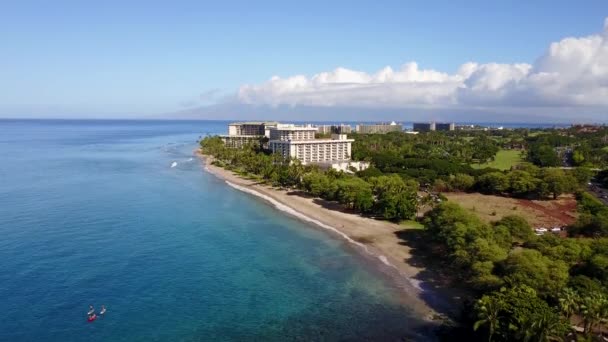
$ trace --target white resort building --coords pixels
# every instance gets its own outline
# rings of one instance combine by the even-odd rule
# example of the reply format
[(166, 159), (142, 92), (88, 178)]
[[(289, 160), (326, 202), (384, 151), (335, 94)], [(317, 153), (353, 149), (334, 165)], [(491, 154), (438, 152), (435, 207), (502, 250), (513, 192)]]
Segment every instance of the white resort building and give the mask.
[(389, 125), (388, 123), (372, 124), (362, 124), (356, 125), (356, 132), (362, 134), (383, 134), (391, 132), (398, 132), (402, 131), (402, 125), (397, 123), (393, 121)]
[(228, 130), (229, 134), (220, 136), (227, 147), (236, 148), (241, 148), (247, 144), (258, 143), (265, 137), (269, 139), (267, 148), (271, 151), (279, 154), (286, 158), (298, 159), (304, 164), (315, 164), (323, 168), (329, 168), (349, 172), (363, 170), (370, 165), (366, 162), (355, 162), (351, 160), (351, 148), (353, 139), (348, 139), (346, 134), (331, 134), (331, 139), (315, 139), (315, 135), (318, 131), (317, 127), (310, 125), (305, 126), (290, 124), (282, 124), (274, 122), (245, 122), (241, 123), (230, 123)]
[(237, 122), (228, 124), (228, 135), (221, 135), (220, 137), (227, 147), (236, 148), (240, 148), (246, 145), (259, 143), (261, 138), (268, 137), (268, 131), (270, 127), (274, 127), (278, 124), (275, 122)]
[(317, 164), (327, 167), (338, 167), (341, 169), (348, 168), (348, 165), (351, 161), (351, 146), (354, 139), (348, 139), (345, 134), (332, 134), (330, 139), (315, 139), (315, 134), (318, 128), (311, 126), (299, 126), (291, 124), (280, 124), (270, 129), (270, 136), (269, 147), (272, 152), (280, 154), (285, 158), (294, 158), (299, 160), (304, 164)]

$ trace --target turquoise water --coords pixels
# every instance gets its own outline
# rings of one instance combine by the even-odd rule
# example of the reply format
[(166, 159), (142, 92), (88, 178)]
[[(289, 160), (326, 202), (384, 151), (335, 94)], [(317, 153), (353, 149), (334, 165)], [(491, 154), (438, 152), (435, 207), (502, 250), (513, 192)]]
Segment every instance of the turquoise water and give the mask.
[[(309, 340), (396, 340), (400, 338), (426, 340), (430, 330), (397, 301), (397, 290), (372, 270), (362, 266), (361, 259), (340, 240), (281, 213), (264, 202), (234, 189), (202, 170), (200, 161), (191, 155), (199, 135), (225, 131), (225, 122), (149, 121), (0, 121), (0, 341), (86, 341)], [(88, 304), (108, 307), (106, 316), (91, 323), (85, 322)]]

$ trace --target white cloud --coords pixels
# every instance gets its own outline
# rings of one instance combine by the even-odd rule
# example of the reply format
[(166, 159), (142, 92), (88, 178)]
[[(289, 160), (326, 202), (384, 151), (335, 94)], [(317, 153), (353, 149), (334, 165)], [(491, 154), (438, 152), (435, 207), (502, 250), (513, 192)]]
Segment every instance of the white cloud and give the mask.
[(608, 18), (605, 19), (603, 32), (585, 37), (564, 39), (551, 44), (544, 55), (533, 64), (500, 64), (496, 63), (480, 64), (470, 62), (462, 65), (454, 75), (430, 69), (421, 69), (416, 62), (408, 62), (396, 71), (388, 66), (372, 74), (340, 67), (332, 71), (319, 73), (311, 77), (300, 75), (283, 78), (276, 76), (261, 84), (240, 86), (237, 99), (244, 104), (321, 106), (326, 107), (338, 106), (394, 108), (409, 107), (442, 108), (491, 107), (512, 108), (569, 106), (574, 107), (608, 107)]

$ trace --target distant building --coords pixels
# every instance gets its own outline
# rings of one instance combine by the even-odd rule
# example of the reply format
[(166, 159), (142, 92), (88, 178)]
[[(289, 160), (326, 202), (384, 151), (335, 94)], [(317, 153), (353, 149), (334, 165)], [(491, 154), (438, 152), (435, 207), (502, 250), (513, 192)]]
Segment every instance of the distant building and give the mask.
[(425, 132), (434, 131), (435, 129), (435, 123), (413, 123), (413, 131), (418, 132)]
[(320, 163), (329, 164), (350, 161), (351, 155), (351, 148), (353, 139), (348, 139), (345, 134), (332, 134), (331, 139), (315, 139), (315, 134), (317, 131), (317, 127), (307, 126), (298, 126), (290, 124), (280, 124), (275, 127), (270, 128), (270, 134), (269, 149), (274, 153), (280, 154), (285, 158), (294, 158), (300, 160), (303, 164), (316, 163)]
[(339, 124), (341, 125), (332, 125), (331, 128), (331, 133), (336, 134), (347, 134), (352, 133), (352, 127), (349, 125)]
[(317, 125), (317, 133), (322, 134), (347, 134), (352, 132), (352, 127), (349, 125), (339, 124), (341, 125)]
[(435, 123), (435, 130), (438, 131), (453, 131), (455, 128), (455, 124), (453, 123)]
[(413, 131), (418, 132), (441, 131), (451, 131), (455, 130), (455, 124), (453, 123), (440, 123), (432, 122), (430, 123), (414, 123), (413, 126)]
[(595, 133), (604, 128), (606, 126), (602, 125), (581, 124), (575, 124), (577, 125), (572, 125), (572, 128), (576, 130), (577, 133)]
[(361, 161), (339, 161), (335, 162), (322, 162), (316, 163), (319, 167), (323, 169), (327, 169), (331, 168), (338, 171), (343, 171), (349, 173), (365, 170), (365, 169), (369, 168), (370, 164), (369, 162)]
[(246, 145), (251, 144), (260, 144), (261, 139), (265, 137), (267, 132), (270, 127), (274, 127), (279, 123), (273, 122), (236, 122), (228, 125), (228, 135), (221, 135), (220, 137), (227, 147), (236, 148), (241, 148)]
[(228, 126), (228, 136), (264, 136), (267, 128), (276, 126), (278, 124), (275, 122), (238, 122), (234, 123), (230, 123)]
[(356, 132), (362, 134), (382, 134), (390, 132), (402, 131), (402, 125), (398, 124), (393, 121), (389, 124), (384, 123), (378, 124), (361, 124), (356, 126)]
[(332, 125), (318, 125), (316, 126), (317, 130), (317, 133), (320, 134), (331, 134), (331, 131)]

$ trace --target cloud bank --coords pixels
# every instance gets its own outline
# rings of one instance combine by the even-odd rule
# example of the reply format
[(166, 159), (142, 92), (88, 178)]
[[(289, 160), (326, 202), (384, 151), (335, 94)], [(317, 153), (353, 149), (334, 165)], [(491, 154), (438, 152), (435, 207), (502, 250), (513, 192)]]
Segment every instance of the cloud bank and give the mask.
[(604, 113), (608, 106), (608, 18), (606, 18), (602, 32), (584, 37), (563, 39), (550, 45), (543, 56), (539, 57), (533, 64), (464, 63), (454, 75), (430, 69), (421, 69), (416, 62), (405, 63), (398, 71), (388, 66), (372, 74), (340, 67), (328, 72), (322, 72), (312, 76), (298, 75), (285, 78), (274, 76), (265, 83), (240, 86), (236, 99), (242, 104), (277, 106), (285, 105), (294, 106), (385, 108), (511, 108), (518, 111), (526, 108), (549, 107), (596, 108)]

